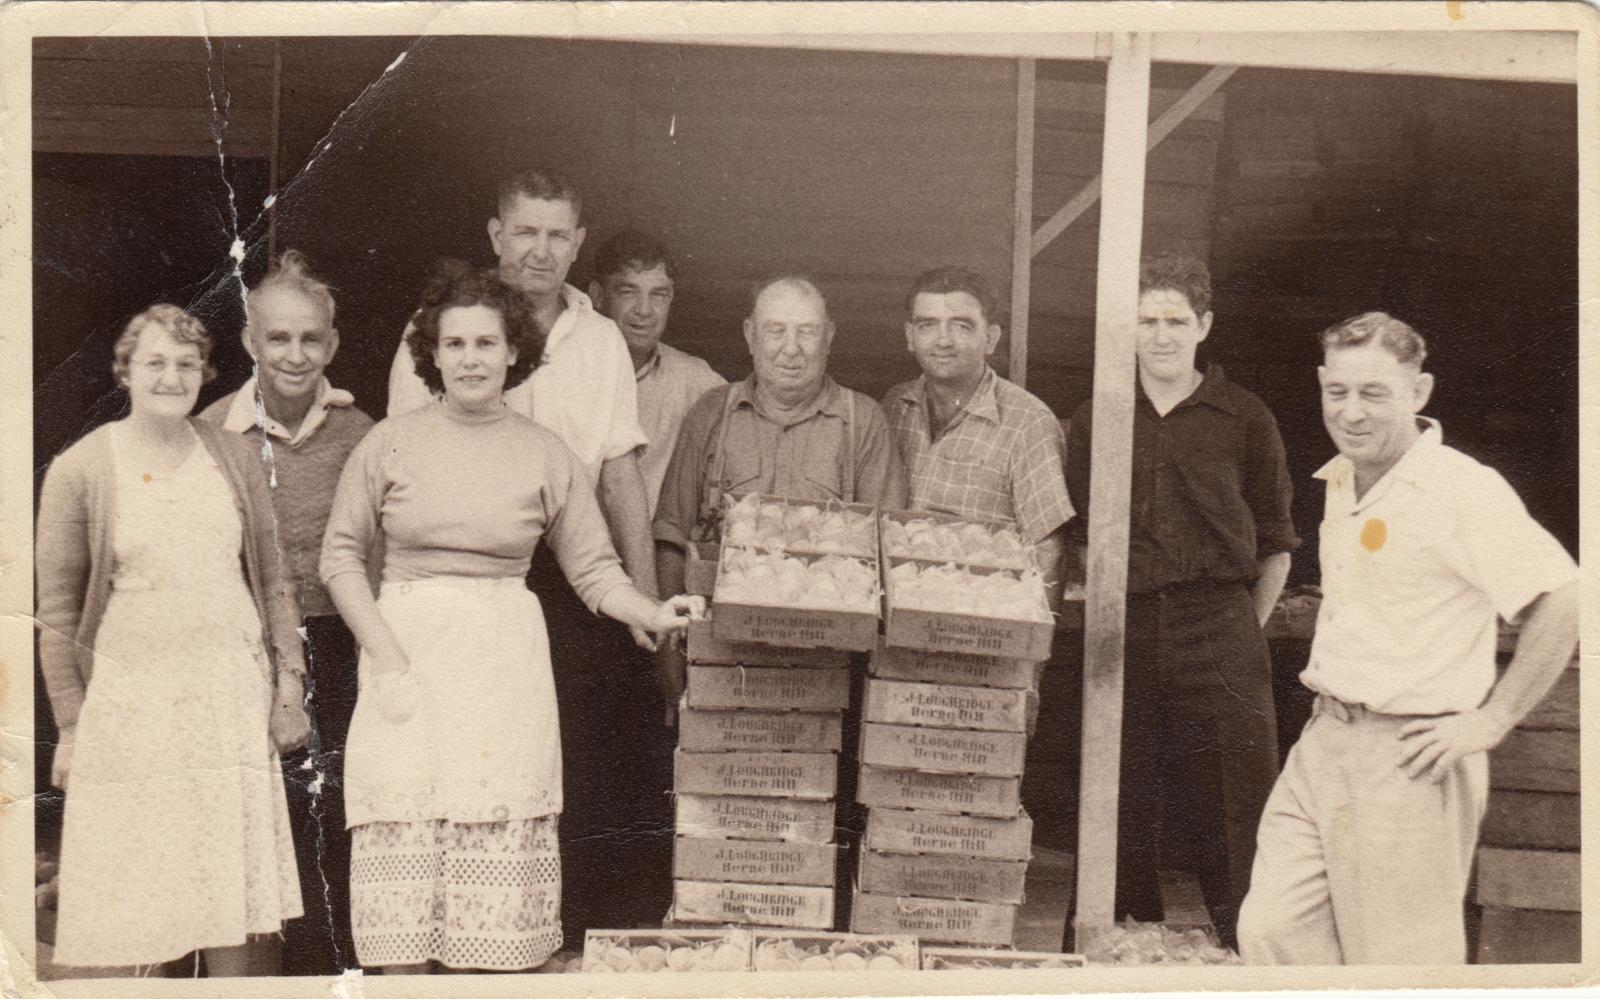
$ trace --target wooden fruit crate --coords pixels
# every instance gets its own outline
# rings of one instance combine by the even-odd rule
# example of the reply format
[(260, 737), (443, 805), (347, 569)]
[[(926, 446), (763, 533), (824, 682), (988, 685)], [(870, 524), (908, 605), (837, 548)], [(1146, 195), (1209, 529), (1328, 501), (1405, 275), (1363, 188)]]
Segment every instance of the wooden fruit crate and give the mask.
[(878, 614), (840, 610), (770, 606), (737, 603), (717, 598), (712, 623), (714, 636), (726, 641), (763, 643), (801, 648), (821, 648), (869, 652), (877, 642)]
[(1032, 855), (1032, 821), (1024, 812), (1008, 818), (956, 815), (897, 809), (872, 809), (869, 813), (863, 841), (864, 849), (901, 854), (938, 854), (997, 860), (1029, 860)]
[[(996, 617), (979, 614), (929, 610), (904, 606), (897, 600), (892, 576), (884, 571), (886, 603), (884, 640), (886, 645), (932, 651), (994, 656), (1042, 662), (1050, 657), (1056, 626), (1054, 621)], [(884, 564), (890, 569), (901, 560), (887, 559)]]
[(922, 947), (921, 970), (980, 970), (1081, 968), (1087, 964), (1085, 958), (1081, 954), (1021, 951), (986, 948), (940, 947)]
[(689, 794), (770, 797), (810, 800), (830, 800), (835, 796), (837, 785), (837, 757), (831, 753), (746, 752), (712, 753), (690, 753), (678, 750), (674, 758), (674, 791)]
[(836, 880), (836, 847), (832, 845), (795, 842), (766, 842), (678, 836), (674, 843), (673, 877), (677, 879), (696, 881), (722, 881), (832, 887)]
[(868, 806), (903, 809), (914, 809), (952, 814), (970, 814), (1004, 818), (1017, 815), (1020, 810), (1020, 778), (941, 773), (864, 765), (860, 768), (857, 789), (857, 801)]
[(582, 970), (592, 973), (746, 971), (750, 969), (753, 940), (750, 931), (736, 927), (713, 930), (590, 930), (586, 932)]
[(1030, 696), (1029, 691), (901, 681), (873, 678), (866, 684), (864, 719), (870, 722), (958, 729), (1009, 732), (1025, 732)]
[(711, 796), (692, 794), (677, 794), (675, 830), (681, 836), (686, 836), (828, 844), (834, 841), (836, 807), (834, 801), (811, 801), (743, 796)]
[(671, 918), (679, 922), (826, 929), (832, 926), (834, 913), (834, 890), (830, 887), (813, 887), (748, 883), (677, 880), (674, 884), (674, 899)]
[(811, 668), (845, 668), (850, 664), (849, 652), (827, 648), (799, 648), (759, 643), (723, 641), (714, 634), (713, 616), (689, 622), (686, 633), (686, 657), (690, 663), (753, 666), (789, 666)]
[(1018, 906), (1014, 905), (912, 897), (880, 895), (857, 891), (853, 895), (851, 930), (861, 933), (903, 934), (915, 935), (921, 942), (968, 944), (999, 947), (1010, 946), (1014, 938)]
[(915, 937), (824, 932), (756, 930), (754, 936), (752, 965), (757, 971), (842, 971), (851, 972), (918, 969), (920, 962), (919, 945)]
[(860, 858), (857, 887), (863, 891), (881, 895), (958, 899), (986, 902), (1020, 904), (1023, 900), (1027, 862), (1020, 860), (999, 860), (953, 855), (883, 853), (873, 850), (862, 850)]
[(739, 709), (705, 710), (690, 708), (685, 697), (680, 703), (678, 715), (679, 749), (692, 752), (769, 751), (814, 752), (839, 752), (842, 746), (842, 722), (838, 712), (760, 711)]
[(687, 667), (687, 705), (697, 709), (745, 709), (763, 711), (791, 710), (813, 712), (842, 711), (849, 704), (850, 682), (848, 671), (800, 669), (780, 667), (703, 666), (691, 665)]
[(860, 757), (863, 763), (894, 768), (1019, 778), (1023, 772), (1027, 741), (1023, 733), (973, 732), (865, 722), (862, 726)]
[(872, 676), (882, 679), (967, 686), (1029, 689), (1035, 686), (1038, 664), (1027, 660), (998, 658), (994, 656), (932, 651), (891, 646), (880, 643), (869, 658), (869, 671)]

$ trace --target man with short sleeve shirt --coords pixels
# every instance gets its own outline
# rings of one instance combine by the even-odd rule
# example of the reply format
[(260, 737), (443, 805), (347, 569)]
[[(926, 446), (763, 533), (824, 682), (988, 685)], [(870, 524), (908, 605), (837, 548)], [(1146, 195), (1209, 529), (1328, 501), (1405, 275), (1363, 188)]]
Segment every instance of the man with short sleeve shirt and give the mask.
[(727, 383), (705, 360), (663, 342), (676, 289), (676, 264), (666, 245), (652, 236), (629, 228), (614, 235), (597, 249), (589, 295), (598, 310), (616, 323), (626, 343), (635, 373), (639, 422), (648, 442), (638, 463), (645, 482), (647, 503), (652, 517), (680, 428), (688, 411), (707, 391)]
[(918, 276), (907, 297), (906, 347), (918, 359), (922, 377), (891, 387), (882, 403), (909, 479), (909, 508), (953, 514), (971, 520), (1017, 528), (1024, 544), (1034, 546), (1040, 567), (1050, 584), (1051, 606), (1058, 604), (1061, 585), (1062, 528), (1074, 514), (1062, 474), (1063, 437), (1059, 423), (1044, 402), (1000, 376), (986, 363), (1001, 337), (1002, 329), (993, 319), (997, 305), (987, 282), (970, 270), (942, 266)]
[[(1250, 890), (1240, 921), (1241, 954), (1252, 964), (1461, 964), (1467, 956), (1462, 908), (1488, 791), (1488, 754), (1545, 695), (1573, 655), (1578, 637), (1577, 568), (1568, 553), (1533, 519), (1501, 475), (1444, 443), (1439, 423), (1418, 416), (1433, 390), (1423, 340), (1410, 326), (1383, 313), (1366, 313), (1323, 331), (1324, 365), (1319, 367), (1324, 423), (1340, 453), (1316, 474), (1327, 486), (1320, 542), (1323, 597), (1304, 684), (1317, 694), (1312, 717), (1292, 751), (1263, 814)], [(1517, 651), (1503, 678), (1496, 682), (1497, 616), (1521, 625)]]
[[(1210, 277), (1204, 263), (1190, 256), (1166, 255), (1147, 260), (1141, 266), (1130, 513), (1115, 917), (1159, 922), (1164, 916), (1158, 877), (1163, 818), (1171, 801), (1182, 801), (1208, 910), (1221, 942), (1234, 946), (1237, 913), (1249, 884), (1257, 822), (1277, 774), (1278, 756), (1269, 651), (1262, 631), (1287, 577), (1290, 553), (1299, 543), (1290, 520), (1291, 487), (1276, 421), (1258, 397), (1227, 379), (1219, 365), (1197, 370), (1194, 353), (1212, 326)], [(1089, 493), (1092, 402), (1085, 402), (1074, 415), (1069, 434), (1066, 475), (1070, 494), (1082, 515), (1068, 526), (1077, 539), (1084, 539)]]
[[(808, 500), (854, 502), (886, 507), (903, 507), (906, 494), (904, 472), (878, 403), (835, 382), (826, 372), (835, 329), (820, 289), (807, 277), (786, 274), (757, 283), (743, 331), (755, 368), (749, 378), (706, 392), (685, 417), (665, 477), (653, 523), (661, 587), (678, 594), (684, 587), (688, 544), (719, 539), (722, 496), (758, 493)], [(675, 693), (682, 690), (684, 665), (681, 655), (663, 649), (660, 667)]]
[[(643, 594), (656, 595), (654, 551), (649, 532), (649, 505), (637, 453), (647, 442), (639, 426), (633, 363), (621, 332), (580, 290), (564, 282), (587, 234), (581, 223), (582, 198), (570, 180), (550, 171), (529, 169), (505, 179), (497, 191), (496, 213), (486, 225), (502, 278), (523, 292), (546, 339), (543, 361), (526, 381), (505, 393), (506, 405), (555, 432), (573, 453), (597, 496), (613, 543), (632, 582)], [(647, 634), (632, 628), (631, 644), (619, 625), (595, 617), (578, 599), (546, 545), (534, 555), (528, 583), (543, 604), (562, 719), (564, 806), (561, 825), (564, 927), (579, 940), (587, 928), (621, 928), (659, 921), (665, 903), (659, 891), (615, 891), (614, 880), (641, 853), (633, 846), (658, 830), (645, 782), (619, 782), (618, 774), (634, 774), (643, 749), (639, 744), (660, 734), (649, 675), (641, 676), (630, 644), (654, 647)], [(409, 344), (401, 342), (390, 371), (388, 412), (391, 416), (435, 402), (414, 369)], [(620, 730), (636, 739), (617, 739)]]

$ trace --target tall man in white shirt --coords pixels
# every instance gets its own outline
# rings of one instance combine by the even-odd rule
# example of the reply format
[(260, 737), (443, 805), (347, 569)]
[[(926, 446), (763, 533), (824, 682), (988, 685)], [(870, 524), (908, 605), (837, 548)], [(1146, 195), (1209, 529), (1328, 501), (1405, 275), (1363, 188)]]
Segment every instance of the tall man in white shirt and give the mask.
[[(499, 185), (496, 215), (488, 220), (487, 233), (504, 278), (524, 292), (547, 339), (544, 360), (529, 379), (505, 394), (506, 404), (556, 432), (574, 453), (595, 488), (613, 540), (627, 572), (640, 591), (654, 596), (656, 581), (645, 484), (639, 468), (638, 450), (647, 443), (638, 422), (634, 367), (626, 342), (614, 323), (594, 308), (589, 297), (565, 281), (587, 233), (581, 222), (582, 198), (569, 180), (546, 170), (525, 170)], [(545, 612), (562, 724), (564, 802), (560, 830), (563, 871), (563, 923), (569, 939), (581, 939), (585, 930), (659, 921), (665, 902), (617, 888), (618, 880), (632, 875), (641, 842), (649, 842), (660, 824), (650, 819), (649, 781), (623, 779), (640, 770), (639, 746), (616, 735), (659, 728), (660, 715), (648, 670), (642, 673), (620, 626), (590, 614), (573, 593), (546, 545), (539, 547), (528, 579)], [(401, 342), (390, 372), (389, 415), (433, 402), (413, 367), (409, 347)], [(649, 647), (649, 636), (637, 631), (632, 640)]]
[[(1565, 550), (1534, 520), (1501, 475), (1443, 443), (1439, 423), (1418, 416), (1434, 388), (1422, 339), (1411, 327), (1382, 313), (1365, 313), (1323, 332), (1324, 364), (1319, 369), (1325, 427), (1341, 453), (1315, 474), (1327, 483), (1320, 544), (1323, 599), (1304, 683), (1318, 695), (1312, 718), (1292, 751), (1262, 816), (1250, 888), (1238, 923), (1242, 956), (1253, 964), (1459, 964), (1465, 960), (1464, 897), (1488, 790), (1488, 754), (1543, 697), (1571, 659), (1578, 638), (1577, 568)], [(1496, 615), (1521, 625), (1518, 648), (1503, 678), (1495, 682)]]

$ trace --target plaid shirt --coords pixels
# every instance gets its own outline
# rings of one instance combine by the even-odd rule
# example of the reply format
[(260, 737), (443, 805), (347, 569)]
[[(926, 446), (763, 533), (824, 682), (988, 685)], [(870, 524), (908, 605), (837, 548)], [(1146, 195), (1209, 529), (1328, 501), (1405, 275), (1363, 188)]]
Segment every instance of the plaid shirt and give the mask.
[(883, 407), (910, 478), (911, 509), (949, 513), (978, 521), (1015, 525), (1026, 543), (1036, 544), (1075, 515), (1063, 477), (1064, 434), (1052, 411), (1039, 399), (988, 369), (974, 394), (936, 440), (931, 437), (924, 377), (895, 386), (886, 396)]

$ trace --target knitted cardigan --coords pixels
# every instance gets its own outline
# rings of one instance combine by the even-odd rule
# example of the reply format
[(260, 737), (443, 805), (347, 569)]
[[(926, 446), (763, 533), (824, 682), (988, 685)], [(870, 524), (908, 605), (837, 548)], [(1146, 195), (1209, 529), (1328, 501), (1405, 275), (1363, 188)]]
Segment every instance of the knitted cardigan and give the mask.
[[(93, 669), (95, 637), (112, 590), (112, 535), (116, 494), (109, 424), (93, 431), (56, 458), (48, 469), (39, 502), (35, 549), (40, 667), (58, 728), (75, 725)], [(298, 627), (300, 618), (291, 580), (281, 561), (267, 478), (253, 447), (244, 437), (191, 417), (189, 423), (229, 483), (243, 527), (242, 557), (245, 577), (263, 625), (263, 643), (275, 670), (304, 676), (305, 668)]]

